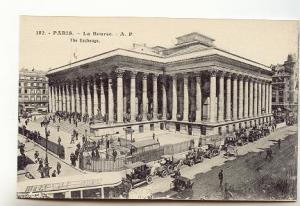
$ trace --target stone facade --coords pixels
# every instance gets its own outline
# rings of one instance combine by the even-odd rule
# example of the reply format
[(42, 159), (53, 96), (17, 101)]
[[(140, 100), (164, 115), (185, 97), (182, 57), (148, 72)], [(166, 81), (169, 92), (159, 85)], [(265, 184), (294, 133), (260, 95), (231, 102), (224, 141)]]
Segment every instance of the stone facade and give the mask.
[[(239, 128), (252, 126), (261, 122), (271, 120), (271, 80), (272, 72), (270, 68), (258, 63), (217, 48), (213, 44), (213, 39), (197, 33), (192, 33), (177, 38), (178, 42), (173, 48), (153, 47), (136, 47), (132, 50), (118, 49), (86, 59), (53, 69), (48, 71), (47, 76), (49, 80), (49, 107), (51, 112), (61, 111), (82, 113), (97, 117), (105, 117), (107, 125), (113, 127), (132, 125), (139, 125), (143, 126), (151, 123), (156, 128), (167, 129), (197, 136), (206, 135), (223, 134)], [(92, 127), (97, 130), (97, 123)]]
[(48, 81), (46, 77), (46, 72), (35, 70), (21, 69), (19, 72), (19, 104), (20, 112), (25, 110), (29, 111), (42, 110), (48, 110)]

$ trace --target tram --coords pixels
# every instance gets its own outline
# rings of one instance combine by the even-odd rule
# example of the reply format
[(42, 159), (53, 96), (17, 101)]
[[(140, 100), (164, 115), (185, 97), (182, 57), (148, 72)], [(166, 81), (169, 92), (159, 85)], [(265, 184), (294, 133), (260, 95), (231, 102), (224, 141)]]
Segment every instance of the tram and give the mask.
[(76, 175), (72, 176), (56, 177), (37, 179), (28, 180), (18, 183), (17, 188), (17, 198), (37, 198), (70, 199), (100, 199), (119, 198), (123, 198), (124, 193), (123, 186), (122, 177), (121, 173), (117, 172), (102, 172), (104, 173), (90, 174)]

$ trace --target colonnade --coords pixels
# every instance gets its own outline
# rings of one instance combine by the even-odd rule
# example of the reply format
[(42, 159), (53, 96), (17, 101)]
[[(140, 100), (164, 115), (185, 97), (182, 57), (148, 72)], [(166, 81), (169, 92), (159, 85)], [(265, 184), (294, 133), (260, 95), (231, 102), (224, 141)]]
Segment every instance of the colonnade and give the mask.
[[(107, 117), (109, 122), (122, 122), (127, 121), (131, 122), (164, 119), (187, 122), (193, 121), (198, 122), (207, 121), (213, 123), (227, 121), (233, 121), (246, 118), (259, 117), (266, 114), (271, 114), (272, 89), (270, 81), (247, 75), (239, 74), (232, 72), (226, 72), (215, 70), (209, 70), (200, 72), (173, 74), (144, 73), (140, 72), (120, 70), (115, 70), (114, 72), (68, 81), (59, 81), (61, 82), (50, 81), (49, 88), (49, 106), (50, 112), (62, 111), (71, 112), (75, 112), (92, 116), (101, 115)], [(196, 91), (191, 98), (190, 90)], [(194, 98), (192, 107), (189, 99)], [(125, 114), (129, 114), (127, 120), (124, 119)], [(191, 114), (195, 115), (193, 120), (190, 119)], [(204, 114), (204, 110), (207, 110), (207, 118)], [(203, 107), (206, 100), (208, 107)], [(205, 85), (209, 85), (209, 89), (206, 89)], [(141, 118), (136, 118), (138, 114)]]

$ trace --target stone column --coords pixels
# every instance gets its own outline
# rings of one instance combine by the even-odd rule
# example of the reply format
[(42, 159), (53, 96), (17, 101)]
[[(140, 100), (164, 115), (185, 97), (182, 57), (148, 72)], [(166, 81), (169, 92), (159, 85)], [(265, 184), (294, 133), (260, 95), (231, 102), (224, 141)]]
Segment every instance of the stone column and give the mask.
[(258, 91), (257, 80), (255, 80), (253, 81), (254, 87), (254, 117), (257, 117), (258, 106), (257, 108), (258, 104), (258, 93), (257, 95)]
[(99, 108), (98, 95), (97, 79), (98, 78), (94, 77), (93, 86), (93, 107), (94, 105), (93, 110), (94, 108), (93, 113), (95, 116), (98, 115)]
[(238, 115), (238, 119), (242, 119), (243, 117), (243, 108), (244, 110), (243, 104), (243, 100), (244, 90), (243, 86), (245, 85), (243, 85), (244, 81), (243, 83), (244, 76), (240, 75), (239, 76), (239, 107), (238, 111), (239, 111)]
[(66, 86), (66, 111), (69, 112), (70, 112), (70, 103), (69, 88), (69, 84), (67, 81)]
[(217, 71), (213, 70), (211, 71), (210, 72), (210, 122), (216, 122), (216, 111), (217, 113), (216, 108), (217, 110), (216, 105), (216, 72)]
[(130, 87), (130, 112), (131, 117), (130, 121), (133, 122), (137, 121), (136, 120), (136, 78), (137, 72), (131, 72), (130, 75), (131, 80)]
[(82, 114), (85, 114), (87, 112), (86, 107), (86, 101), (84, 87), (84, 81), (85, 80), (81, 79), (81, 110)]
[(54, 113), (55, 111), (55, 103), (54, 90), (54, 86), (52, 85), (50, 86), (49, 87), (49, 95), (51, 95), (51, 109), (49, 108), (51, 113)]
[(113, 90), (113, 85), (112, 74), (109, 74), (108, 77), (108, 103), (107, 101), (108, 107), (108, 120), (109, 122), (113, 122), (114, 120), (114, 107)]
[(249, 88), (250, 92), (249, 99), (249, 117), (253, 117), (253, 80), (251, 79), (249, 79)]
[(266, 100), (265, 105), (265, 114), (269, 114), (269, 91), (268, 82), (266, 82), (265, 85), (265, 93), (266, 99), (265, 102)]
[(262, 101), (262, 91), (261, 82), (259, 79), (258, 84), (258, 116), (261, 116), (261, 107), (262, 103), (261, 105)]
[(52, 106), (52, 98), (53, 100), (52, 91), (52, 87), (49, 83), (48, 89), (49, 87), (48, 91), (49, 89), (48, 101), (49, 113), (52, 113), (52, 109), (53, 111)]
[(167, 104), (166, 91), (166, 76), (163, 76), (162, 78), (162, 82), (161, 86), (162, 84), (162, 88), (163, 104), (162, 119), (166, 119), (167, 108)]
[(248, 118), (249, 114), (249, 103), (248, 105), (249, 100), (248, 95), (249, 95), (248, 90), (249, 92), (249, 78), (247, 77), (245, 77), (244, 82), (245, 83), (244, 88), (244, 118)]
[(61, 110), (61, 106), (60, 99), (61, 101), (60, 97), (60, 93), (59, 88), (60, 90), (60, 85), (58, 85), (55, 87), (56, 101), (56, 110), (59, 111)]
[(226, 75), (226, 121), (230, 121), (232, 117), (231, 110), (231, 91), (232, 93), (231, 88), (231, 75), (232, 74), (228, 73)]
[(172, 77), (172, 92), (173, 96), (172, 107), (172, 120), (175, 121), (177, 120), (177, 77), (178, 76), (174, 75)]
[(53, 112), (55, 113), (57, 111), (56, 104), (56, 100), (57, 96), (56, 98), (55, 88), (56, 89), (55, 85), (52, 85), (52, 92), (53, 100), (52, 98), (53, 104), (52, 103), (53, 107)]
[(100, 77), (100, 108), (101, 114), (103, 117), (106, 113), (106, 102), (105, 98), (104, 85), (104, 78), (102, 77)]
[(92, 115), (92, 99), (90, 85), (91, 87), (91, 79), (88, 79), (87, 82), (86, 89), (87, 87), (87, 92), (86, 96), (87, 100), (87, 105), (86, 105), (87, 107), (87, 111), (90, 118)]
[(123, 121), (123, 77), (124, 71), (120, 70), (118, 70), (117, 72), (116, 70), (117, 80), (117, 96), (116, 94), (117, 102), (117, 122), (122, 123)]
[(147, 119), (148, 109), (148, 105), (147, 90), (147, 78), (148, 74), (146, 73), (144, 73), (142, 77), (142, 102), (143, 108), (142, 106), (143, 110), (142, 112), (143, 114), (143, 121), (146, 121)]
[(269, 114), (273, 113), (272, 112), (272, 86), (270, 82), (269, 84)]
[(218, 105), (218, 121), (220, 122), (224, 121), (224, 72), (220, 72), (219, 79), (219, 88)]
[(76, 103), (76, 112), (78, 113), (82, 113), (81, 108), (81, 104), (80, 100), (81, 100), (79, 91), (80, 89), (79, 80), (78, 80), (74, 82), (75, 86), (75, 93), (76, 97), (75, 95)]
[(183, 77), (183, 103), (184, 101), (183, 108), (183, 121), (188, 121), (189, 109), (189, 104), (188, 87), (188, 74), (184, 74)]
[(70, 91), (71, 105), (71, 112), (75, 112), (75, 100), (74, 87), (74, 83), (72, 80), (70, 86)]
[(237, 88), (237, 76), (235, 73), (233, 76), (233, 118), (232, 116), (233, 120), (237, 120), (237, 104), (238, 106), (237, 97), (238, 93)]
[(158, 108), (157, 93), (157, 79), (158, 75), (157, 74), (153, 74), (153, 119), (156, 120), (157, 118)]
[[(264, 106), (266, 106), (265, 102), (266, 104), (265, 88), (265, 83), (263, 80), (261, 84), (262, 90), (261, 88), (262, 92), (262, 103), (261, 108), (262, 106), (262, 112), (263, 110), (266, 111), (266, 107)], [(267, 112), (262, 113), (264, 114)]]
[(66, 106), (65, 91), (65, 87), (64, 82), (61, 87), (61, 91), (62, 91), (61, 95), (62, 99), (62, 110), (60, 111), (66, 111)]
[(196, 122), (201, 122), (202, 120), (202, 88), (201, 75), (202, 74), (198, 73), (196, 75)]

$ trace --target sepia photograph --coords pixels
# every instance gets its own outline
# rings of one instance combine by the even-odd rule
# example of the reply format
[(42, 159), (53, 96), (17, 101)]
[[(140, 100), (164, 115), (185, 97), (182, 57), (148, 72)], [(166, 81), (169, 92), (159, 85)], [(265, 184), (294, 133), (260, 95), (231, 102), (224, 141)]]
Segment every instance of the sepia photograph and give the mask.
[(297, 201), (298, 111), (299, 68), (298, 39), (299, 21), (206, 19), (193, 18), (99, 17), (70, 17), (20, 16), (19, 35), (18, 129), (17, 144), (17, 199), (90, 199), (94, 200), (111, 199), (175, 200), (228, 201)]

